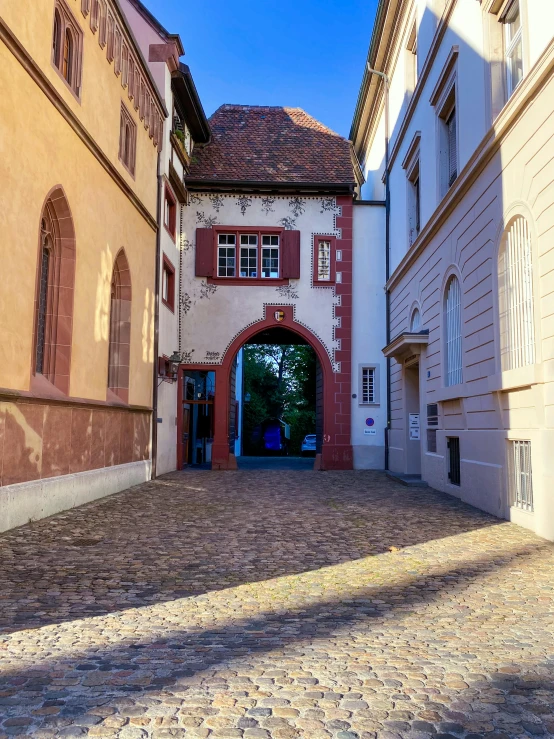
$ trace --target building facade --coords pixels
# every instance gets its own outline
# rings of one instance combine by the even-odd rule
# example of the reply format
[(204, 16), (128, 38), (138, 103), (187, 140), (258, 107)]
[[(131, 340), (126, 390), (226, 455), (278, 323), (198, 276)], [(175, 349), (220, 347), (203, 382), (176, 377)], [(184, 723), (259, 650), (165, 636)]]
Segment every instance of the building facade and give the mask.
[(416, 477), (497, 516), (511, 519), (548, 538), (554, 538), (554, 481), (549, 455), (554, 439), (552, 366), (554, 358), (552, 313), (554, 252), (551, 230), (554, 214), (553, 173), (549, 163), (554, 153), (552, 108), (554, 55), (554, 12), (548, 0), (381, 0), (351, 134), (366, 179), (363, 198), (385, 199), (388, 179), (390, 198), (388, 241), (388, 335), (384, 352), (390, 363), (389, 469), (398, 475)]
[(166, 109), (118, 3), (105, 0), (51, 0), (23, 8), (21, 2), (6, 0), (2, 5), (0, 49), (3, 89), (0, 111), (2, 162), (0, 225), (5, 279), (0, 290), (0, 529), (4, 530), (125, 488), (149, 478), (154, 340), (154, 258), (156, 249), (157, 161)]
[(179, 292), (183, 223), (182, 213), (187, 204), (185, 178), (189, 170), (195, 146), (206, 144), (210, 136), (209, 128), (189, 67), (180, 61), (185, 52), (179, 36), (170, 33), (153, 17), (139, 0), (120, 0), (122, 8), (149, 67), (169, 114), (164, 125), (158, 180), (159, 209), (158, 213), (159, 227), (155, 329), (155, 352), (157, 367), (153, 402), (156, 422), (153, 426), (153, 455), (155, 476), (177, 469), (177, 379), (170, 359), (179, 348)]
[[(352, 368), (354, 197), (361, 180), (349, 143), (299, 109), (224, 105), (209, 119), (213, 140), (198, 152), (186, 181), (190, 204), (183, 212), (184, 234), (181, 277), (181, 365), (179, 387), (178, 467), (186, 463), (205, 463), (219, 469), (235, 468), (236, 355), (246, 342), (293, 343), (300, 340), (312, 346), (318, 358), (318, 453), (315, 464), (322, 469), (351, 469), (354, 463), (352, 441), (353, 387), (364, 384), (366, 404), (372, 413), (379, 408), (376, 364)], [(363, 435), (360, 446), (382, 443), (375, 430), (375, 437)], [(378, 467), (377, 455), (368, 454), (365, 459)], [(369, 414), (356, 403), (355, 415)]]

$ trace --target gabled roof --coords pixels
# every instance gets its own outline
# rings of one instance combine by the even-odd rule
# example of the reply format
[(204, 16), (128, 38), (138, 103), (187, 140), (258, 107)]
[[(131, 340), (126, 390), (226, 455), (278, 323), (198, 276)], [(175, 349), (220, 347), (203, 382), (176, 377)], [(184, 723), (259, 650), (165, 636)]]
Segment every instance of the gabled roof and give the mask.
[(186, 180), (188, 186), (201, 185), (219, 186), (235, 184), (244, 186), (309, 187), (316, 189), (330, 189), (351, 190), (357, 185), (351, 143), (331, 130), (299, 108), (268, 106), (223, 105), (208, 119), (213, 137), (207, 146), (194, 150), (190, 173)]

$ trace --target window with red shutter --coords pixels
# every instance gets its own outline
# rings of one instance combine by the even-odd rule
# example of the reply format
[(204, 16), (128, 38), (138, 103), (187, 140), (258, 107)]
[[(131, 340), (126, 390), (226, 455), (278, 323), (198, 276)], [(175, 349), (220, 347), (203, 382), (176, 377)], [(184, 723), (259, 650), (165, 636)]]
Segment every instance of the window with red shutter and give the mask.
[(287, 278), (296, 279), (300, 279), (300, 231), (294, 230), (285, 230), (282, 235), (282, 277)]
[(210, 228), (196, 228), (195, 273), (196, 277), (213, 277), (214, 273), (214, 251), (213, 230)]

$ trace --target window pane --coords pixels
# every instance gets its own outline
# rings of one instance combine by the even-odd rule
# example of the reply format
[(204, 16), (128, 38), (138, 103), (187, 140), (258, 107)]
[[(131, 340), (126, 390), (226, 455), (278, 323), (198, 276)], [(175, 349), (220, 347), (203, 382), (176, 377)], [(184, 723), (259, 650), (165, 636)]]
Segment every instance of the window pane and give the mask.
[(42, 374), (44, 366), (44, 353), (46, 326), (47, 299), (50, 253), (48, 248), (43, 248), (42, 253), (42, 261), (41, 266), (39, 299), (38, 314), (36, 358), (36, 372)]
[(218, 276), (229, 277), (235, 277), (235, 247), (219, 247), (218, 252)]
[(362, 403), (371, 403), (375, 402), (375, 390), (374, 386), (375, 372), (375, 368), (362, 368)]
[(318, 241), (318, 268), (317, 279), (320, 281), (328, 281), (331, 279), (330, 260), (331, 241)]
[(446, 290), (445, 315), (446, 357), (446, 386), (453, 386), (462, 382), (462, 367), (463, 363), (462, 352), (461, 309), (461, 295), (460, 284), (457, 278), (453, 277), (449, 282)]
[(257, 277), (257, 247), (241, 247), (240, 258), (240, 277)]
[(279, 278), (279, 252), (278, 248), (266, 247), (262, 247), (262, 277), (267, 278)]

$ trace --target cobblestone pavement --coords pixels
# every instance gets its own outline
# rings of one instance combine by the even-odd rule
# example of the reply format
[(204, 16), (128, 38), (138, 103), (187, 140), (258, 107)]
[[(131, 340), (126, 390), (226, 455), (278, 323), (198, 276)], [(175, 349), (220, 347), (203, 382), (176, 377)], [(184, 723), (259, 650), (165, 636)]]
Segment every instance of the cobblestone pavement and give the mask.
[(174, 474), (95, 503), (21, 528), (0, 537), (0, 737), (118, 737), (122, 739), (185, 737), (243, 737), (247, 739), (398, 739), (554, 736), (554, 546), (511, 524), (497, 520), (429, 489), (405, 489), (377, 472), (342, 473), (242, 471), (233, 473), (189, 472)]

